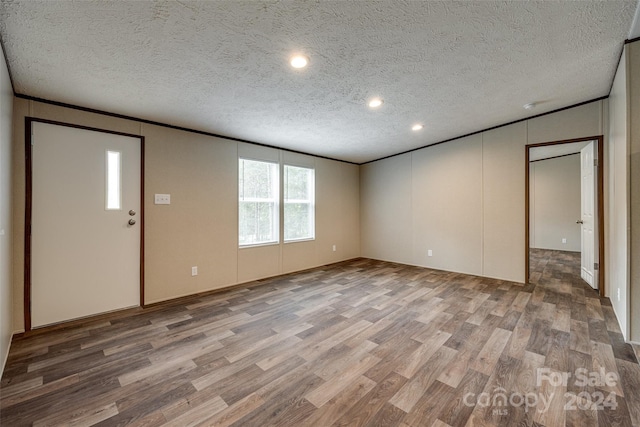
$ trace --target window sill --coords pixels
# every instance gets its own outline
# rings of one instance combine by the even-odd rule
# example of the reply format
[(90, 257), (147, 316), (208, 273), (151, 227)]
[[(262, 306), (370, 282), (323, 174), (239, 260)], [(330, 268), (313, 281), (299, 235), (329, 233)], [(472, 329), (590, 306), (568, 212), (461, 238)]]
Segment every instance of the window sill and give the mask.
[(279, 242), (266, 242), (264, 243), (258, 243), (252, 244), (240, 245), (239, 244), (238, 249), (249, 249), (254, 248), (271, 246), (275, 246), (279, 245)]
[(308, 242), (315, 241), (315, 237), (311, 238), (305, 238), (288, 240), (284, 241), (284, 244), (299, 243), (304, 242)]

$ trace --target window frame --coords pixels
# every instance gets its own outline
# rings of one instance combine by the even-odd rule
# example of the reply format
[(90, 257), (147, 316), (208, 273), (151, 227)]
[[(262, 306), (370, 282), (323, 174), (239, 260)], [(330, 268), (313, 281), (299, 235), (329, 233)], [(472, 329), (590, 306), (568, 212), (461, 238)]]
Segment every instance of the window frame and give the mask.
[[(123, 198), (122, 189), (122, 183), (123, 179), (122, 172), (122, 151), (110, 149), (105, 149), (105, 212), (122, 211), (122, 202)], [(112, 190), (115, 197), (116, 198), (112, 198)]]
[[(315, 209), (316, 205), (315, 196), (316, 191), (315, 186), (315, 168), (307, 166), (295, 165), (297, 164), (283, 163), (283, 169), (282, 214), (282, 236), (284, 244), (307, 241), (312, 241), (316, 239), (315, 218), (316, 220)], [(309, 204), (309, 228), (311, 233), (310, 236), (295, 238), (286, 238), (287, 223), (286, 218), (286, 204)], [(309, 171), (309, 178), (307, 185), (308, 199), (291, 199), (292, 201), (287, 202), (287, 181), (288, 177), (287, 170), (288, 166), (290, 168), (304, 169)]]
[[(278, 245), (280, 242), (280, 232), (281, 234), (280, 219), (281, 194), (280, 165), (278, 162), (256, 159), (248, 157), (238, 156), (238, 167), (237, 186), (238, 194), (237, 198), (238, 216), (238, 228), (237, 230), (238, 244), (239, 249), (263, 246)], [(250, 203), (273, 203), (272, 214), (272, 220), (273, 240), (248, 243), (241, 243), (241, 205), (243, 202)], [(271, 190), (275, 193), (273, 198), (244, 197), (241, 191), (240, 182), (241, 175), (240, 168), (240, 164), (244, 161), (269, 164), (270, 166), (273, 181)]]

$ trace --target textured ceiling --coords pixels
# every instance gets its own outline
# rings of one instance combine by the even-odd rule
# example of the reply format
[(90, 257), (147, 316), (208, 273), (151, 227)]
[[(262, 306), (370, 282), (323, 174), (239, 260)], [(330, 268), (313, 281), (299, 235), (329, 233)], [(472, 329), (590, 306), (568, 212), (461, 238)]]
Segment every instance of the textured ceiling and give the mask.
[[(0, 31), (17, 93), (73, 104), (355, 162), (367, 161), (607, 95), (622, 46), (632, 27), (636, 1), (489, 2), (373, 1), (118, 1), (2, 1), (0, 8)], [(311, 57), (306, 70), (294, 70), (287, 63), (289, 56), (297, 51)], [(366, 99), (380, 95), (386, 103), (377, 111), (366, 108)], [(540, 103), (532, 112), (521, 108), (529, 101)], [(426, 124), (421, 132), (411, 132), (411, 125), (418, 122)]]

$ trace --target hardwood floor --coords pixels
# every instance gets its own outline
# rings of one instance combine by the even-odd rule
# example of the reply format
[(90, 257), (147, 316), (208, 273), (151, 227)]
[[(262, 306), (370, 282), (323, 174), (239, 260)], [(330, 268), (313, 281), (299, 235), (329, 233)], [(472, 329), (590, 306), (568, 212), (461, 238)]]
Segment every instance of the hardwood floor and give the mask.
[[(640, 426), (640, 368), (631, 347), (623, 342), (611, 305), (579, 279), (571, 254), (535, 251), (533, 283), (526, 285), (371, 260), (360, 259), (262, 281), (220, 293), (196, 296), (142, 310), (136, 309), (51, 328), (14, 340), (0, 386), (0, 424), (4, 426), (34, 425), (175, 426), (209, 425), (258, 426), (563, 426)], [(609, 374), (607, 383), (590, 375)]]

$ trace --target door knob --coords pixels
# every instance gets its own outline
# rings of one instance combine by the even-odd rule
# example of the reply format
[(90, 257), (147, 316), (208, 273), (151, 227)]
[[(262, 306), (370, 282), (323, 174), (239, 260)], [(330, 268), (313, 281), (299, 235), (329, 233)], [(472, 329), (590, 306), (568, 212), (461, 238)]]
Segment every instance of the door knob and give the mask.
[(576, 224), (582, 224), (585, 222), (582, 220), (578, 220), (577, 219)]
[(129, 213), (130, 216), (132, 216), (136, 215), (136, 211), (134, 210), (130, 210)]
[(131, 226), (136, 224), (136, 221), (134, 219), (130, 219), (128, 222), (129, 226), (130, 224)]

